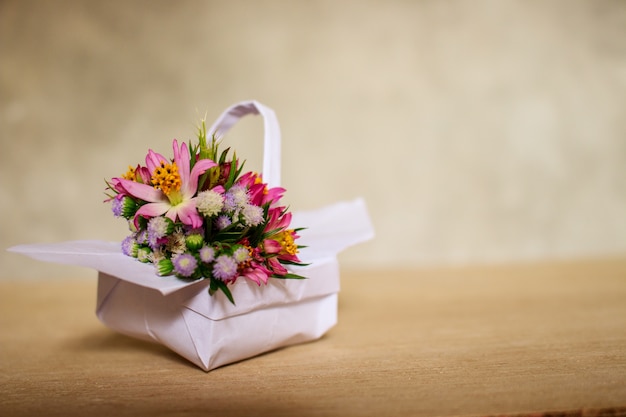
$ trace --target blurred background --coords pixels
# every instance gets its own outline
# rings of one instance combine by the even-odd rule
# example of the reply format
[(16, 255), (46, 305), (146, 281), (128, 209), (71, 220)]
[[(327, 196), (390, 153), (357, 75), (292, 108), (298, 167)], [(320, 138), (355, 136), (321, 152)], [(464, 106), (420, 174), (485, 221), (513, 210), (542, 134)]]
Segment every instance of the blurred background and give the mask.
[[(228, 105), (252, 98), (276, 110), (283, 133), (283, 181), (292, 210), (306, 210), (361, 196), (365, 198), (377, 233), (376, 239), (340, 255), (343, 267), (378, 268), (599, 257), (626, 254), (626, 1), (334, 1), (136, 1), (0, 0), (0, 188), (1, 278), (37, 278), (85, 274), (84, 270), (36, 262), (3, 249), (16, 244), (84, 239), (121, 240), (126, 236), (126, 223), (113, 217), (104, 199), (104, 179), (122, 174), (130, 164), (142, 162), (148, 147), (170, 156), (172, 138), (192, 140), (199, 119), (206, 114), (209, 125)], [(262, 119), (249, 116), (225, 138), (255, 170), (261, 167)]]

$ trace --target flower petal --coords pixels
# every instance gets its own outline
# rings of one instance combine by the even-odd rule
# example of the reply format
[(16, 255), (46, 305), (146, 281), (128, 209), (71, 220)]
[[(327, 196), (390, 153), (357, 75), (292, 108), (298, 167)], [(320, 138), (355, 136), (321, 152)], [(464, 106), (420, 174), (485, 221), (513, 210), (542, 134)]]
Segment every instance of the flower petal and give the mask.
[[(190, 155), (186, 143), (184, 142), (178, 147), (178, 141), (174, 138), (173, 143), (174, 161), (178, 168), (178, 172), (181, 178), (182, 188), (185, 188), (188, 182), (190, 173)], [(183, 195), (186, 193), (182, 190)], [(195, 188), (193, 191), (195, 192)]]
[(118, 185), (124, 189), (127, 193), (134, 197), (141, 199), (145, 201), (156, 203), (157, 202), (164, 202), (168, 201), (166, 197), (161, 190), (158, 190), (151, 186), (133, 181), (121, 178), (117, 178)]
[(273, 239), (265, 239), (263, 242), (263, 247), (266, 253), (270, 254), (279, 253), (282, 249), (282, 247), (279, 242)]
[(135, 227), (139, 228), (139, 217), (152, 218), (164, 214), (170, 208), (170, 204), (167, 202), (155, 202), (146, 204), (140, 207), (135, 214), (134, 221)]
[(281, 214), (285, 211), (285, 207), (274, 207), (269, 210), (268, 215), (269, 219), (265, 228), (265, 232), (280, 229), (284, 229), (288, 227), (291, 221), (292, 216), (290, 211), (281, 216)]
[(262, 269), (258, 268), (248, 268), (242, 272), (242, 275), (247, 278), (253, 281), (259, 286), (262, 282), (266, 284), (268, 279), (268, 274), (263, 271)]
[(186, 201), (170, 208), (166, 216), (175, 221), (177, 216), (182, 223), (190, 226), (193, 228), (198, 228), (202, 226), (203, 222), (202, 218), (199, 214), (196, 209), (195, 202), (195, 198)]
[(288, 273), (288, 270), (275, 258), (269, 258), (267, 262), (269, 267), (271, 268), (273, 273), (278, 275), (283, 276)]
[(272, 205), (278, 204), (283, 195), (286, 191), (286, 189), (281, 187), (273, 187), (266, 192), (268, 193), (263, 193), (262, 203), (260, 205), (270, 202), (272, 203)]
[(149, 218), (159, 216), (167, 212), (172, 206), (167, 202), (155, 202), (153, 203), (149, 203), (142, 206), (136, 211), (136, 216), (141, 216)]
[(197, 190), (198, 180), (199, 176), (203, 174), (207, 170), (217, 165), (215, 162), (209, 159), (203, 159), (198, 161), (197, 161), (188, 177), (186, 182), (182, 180), (181, 192), (184, 197), (189, 198), (195, 194)]
[(153, 151), (150, 149), (146, 157), (146, 165), (151, 175), (153, 174), (155, 169), (163, 162), (168, 163), (168, 160), (162, 155)]
[(151, 179), (151, 175), (149, 169), (146, 167), (139, 167), (138, 169), (141, 180), (144, 184), (148, 184), (149, 183)]

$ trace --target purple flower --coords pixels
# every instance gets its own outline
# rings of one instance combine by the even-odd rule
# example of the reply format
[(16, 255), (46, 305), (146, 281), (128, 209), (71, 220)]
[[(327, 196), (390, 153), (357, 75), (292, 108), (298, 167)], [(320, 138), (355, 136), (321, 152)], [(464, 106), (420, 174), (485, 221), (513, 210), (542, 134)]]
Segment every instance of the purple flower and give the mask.
[(238, 248), (233, 252), (233, 259), (239, 264), (248, 261), (250, 257), (249, 252), (247, 248), (243, 246), (242, 246)]
[(215, 261), (213, 268), (213, 275), (217, 278), (225, 282), (234, 280), (237, 276), (238, 268), (237, 262), (231, 257), (227, 255), (220, 255)]
[(174, 227), (174, 223), (169, 218), (162, 216), (158, 216), (150, 219), (147, 226), (147, 238), (149, 246), (153, 249), (155, 249), (162, 244), (165, 243), (164, 238), (173, 231)]
[(263, 220), (263, 209), (258, 206), (250, 204), (246, 204), (243, 208), (241, 212), (243, 220), (246, 225), (252, 226), (256, 226), (260, 224)]
[(144, 228), (144, 230), (140, 230), (140, 231), (136, 233), (135, 238), (136, 242), (140, 245), (144, 245), (148, 243), (148, 239), (147, 232)]
[(222, 230), (229, 226), (231, 223), (231, 221), (228, 216), (224, 215), (220, 215), (217, 219), (216, 218), (215, 225), (218, 230)]
[(178, 275), (184, 277), (188, 277), (192, 276), (195, 271), (197, 267), (197, 261), (194, 256), (189, 254), (183, 253), (175, 256), (172, 260), (174, 267), (174, 272)]
[(123, 217), (129, 219), (133, 217), (137, 209), (136, 203), (130, 198), (121, 194), (117, 194), (119, 195), (113, 199), (111, 208), (115, 217)]
[(226, 212), (237, 212), (247, 204), (248, 204), (249, 200), (248, 192), (246, 187), (241, 185), (235, 185), (224, 195), (224, 202), (223, 207)]
[(209, 263), (215, 260), (215, 251), (212, 247), (204, 245), (199, 251), (199, 256), (201, 261), (205, 263)]
[(138, 246), (136, 241), (134, 237), (134, 235), (130, 235), (123, 240), (121, 245), (122, 253), (127, 256), (136, 257), (137, 257)]
[[(122, 215), (122, 201), (120, 200), (124, 197), (120, 198), (116, 198), (112, 200), (112, 203), (111, 208), (114, 215), (114, 216), (119, 217)], [(120, 196), (119, 194), (118, 197)]]

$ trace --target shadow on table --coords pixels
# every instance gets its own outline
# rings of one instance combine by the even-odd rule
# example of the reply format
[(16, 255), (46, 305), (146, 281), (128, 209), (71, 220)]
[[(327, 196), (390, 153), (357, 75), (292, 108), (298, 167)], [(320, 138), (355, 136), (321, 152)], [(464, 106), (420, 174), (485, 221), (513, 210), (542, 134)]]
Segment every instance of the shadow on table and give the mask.
[(102, 329), (90, 332), (69, 341), (68, 348), (76, 351), (85, 352), (89, 354), (107, 355), (114, 356), (122, 362), (124, 357), (131, 356), (138, 362), (154, 363), (154, 356), (161, 357), (169, 361), (176, 362), (177, 365), (182, 364), (190, 368), (199, 369), (188, 361), (166, 347), (153, 342), (141, 340), (117, 333), (103, 327)]
[[(170, 362), (174, 362), (178, 365), (182, 364), (189, 368), (204, 372), (192, 363), (166, 347), (157, 343), (137, 339), (103, 328), (76, 337), (67, 341), (67, 348), (77, 353), (81, 352), (88, 355), (97, 355), (100, 360), (103, 355), (108, 356), (111, 363), (122, 362), (131, 355), (134, 363), (148, 363), (154, 365), (154, 357), (160, 357)], [(277, 348), (230, 364), (224, 365), (218, 368), (224, 368), (256, 358), (265, 357), (290, 348), (289, 346)], [(309, 346), (327, 338), (326, 334), (318, 340), (299, 344), (299, 346)]]

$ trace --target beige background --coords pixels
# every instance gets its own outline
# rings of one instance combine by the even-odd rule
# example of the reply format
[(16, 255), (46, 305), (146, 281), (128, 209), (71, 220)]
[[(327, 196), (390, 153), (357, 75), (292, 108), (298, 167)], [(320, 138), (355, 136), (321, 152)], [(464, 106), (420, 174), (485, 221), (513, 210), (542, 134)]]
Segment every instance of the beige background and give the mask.
[[(210, 122), (228, 105), (244, 99), (257, 99), (276, 110), (283, 130), (283, 177), (292, 209), (309, 209), (361, 195), (367, 200), (378, 238), (341, 255), (343, 265), (380, 267), (423, 264), (480, 263), (625, 254), (626, 243), (626, 2), (620, 1), (167, 1), (0, 1), (0, 98), (1, 178), (0, 228), (2, 249), (14, 244), (89, 238), (120, 241), (126, 234), (124, 222), (113, 218), (103, 200), (104, 178), (116, 176), (143, 159), (148, 147), (169, 154), (172, 138), (192, 139), (197, 119), (206, 112)], [(80, 274), (82, 270), (39, 263), (2, 250), (0, 276), (20, 278)], [(227, 140), (248, 157), (251, 168), (260, 168), (261, 119), (244, 120)]]

